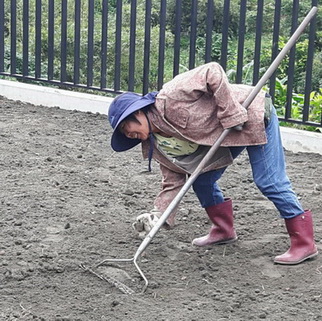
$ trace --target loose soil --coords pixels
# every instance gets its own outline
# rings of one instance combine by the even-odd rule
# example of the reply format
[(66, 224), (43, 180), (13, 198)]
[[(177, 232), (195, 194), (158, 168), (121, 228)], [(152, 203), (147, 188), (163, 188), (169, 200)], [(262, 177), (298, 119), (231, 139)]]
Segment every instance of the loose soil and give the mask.
[[(7, 100), (2, 97), (0, 101), (0, 292), (0, 320), (122, 320), (159, 321), (228, 320), (322, 320), (322, 265), (321, 256), (296, 266), (273, 265), (273, 257), (287, 250), (289, 243), (283, 221), (272, 204), (259, 193), (253, 182), (246, 154), (242, 154), (226, 172), (220, 183), (225, 195), (233, 198), (236, 228), (240, 239), (232, 245), (197, 248), (191, 245), (192, 238), (203, 235), (211, 226), (192, 191), (188, 192), (181, 204), (175, 228), (171, 230), (161, 229), (138, 262), (150, 284), (144, 294), (139, 294), (144, 284), (133, 263), (120, 263), (95, 267), (97, 263), (108, 258), (132, 258), (142, 241), (134, 232), (132, 225), (137, 215), (151, 208), (160, 186), (159, 166), (154, 162), (152, 173), (147, 172), (147, 162), (142, 159), (139, 147), (124, 153), (113, 153), (109, 145), (111, 132), (105, 115), (63, 110)], [(316, 243), (322, 252), (322, 184), (321, 179), (322, 155), (286, 152), (287, 170), (304, 208), (310, 208), (314, 214)], [(124, 294), (120, 289), (80, 268), (80, 263), (91, 267), (102, 276), (115, 276), (135, 290), (136, 294)]]

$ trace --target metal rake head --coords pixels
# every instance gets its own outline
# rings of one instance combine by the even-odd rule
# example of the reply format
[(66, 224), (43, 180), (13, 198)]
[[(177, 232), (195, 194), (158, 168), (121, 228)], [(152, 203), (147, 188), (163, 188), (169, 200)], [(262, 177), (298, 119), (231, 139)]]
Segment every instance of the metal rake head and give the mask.
[[(113, 286), (117, 288), (125, 294), (129, 294), (130, 295), (135, 294), (135, 291), (119, 280), (115, 278), (110, 276), (108, 277), (98, 273), (91, 268), (86, 266), (85, 264), (81, 263), (79, 266), (85, 271), (90, 272), (90, 273), (107, 282)], [(137, 262), (137, 258), (135, 255), (133, 258), (127, 259), (106, 259), (97, 264), (95, 267), (96, 268), (104, 264), (105, 263), (109, 263), (122, 262), (120, 263), (129, 262), (133, 262), (136, 268), (140, 275), (143, 279), (145, 283), (141, 291), (141, 294), (145, 292), (147, 288), (149, 283), (147, 279), (139, 266)]]

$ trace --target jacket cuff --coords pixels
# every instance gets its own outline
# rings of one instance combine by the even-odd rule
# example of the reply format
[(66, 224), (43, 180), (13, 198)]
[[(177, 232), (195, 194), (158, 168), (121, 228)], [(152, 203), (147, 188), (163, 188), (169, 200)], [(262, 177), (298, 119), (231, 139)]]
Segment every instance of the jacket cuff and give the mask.
[(220, 122), (224, 129), (226, 129), (231, 128), (244, 123), (247, 122), (248, 118), (247, 111), (245, 110), (246, 111), (241, 111), (240, 113), (233, 115), (235, 116), (231, 116), (224, 118), (220, 119)]

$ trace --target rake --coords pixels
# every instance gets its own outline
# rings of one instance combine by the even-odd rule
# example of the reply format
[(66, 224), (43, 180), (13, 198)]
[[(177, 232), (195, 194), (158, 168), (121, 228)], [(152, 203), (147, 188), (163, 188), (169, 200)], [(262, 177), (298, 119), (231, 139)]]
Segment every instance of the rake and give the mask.
[[(146, 249), (156, 234), (179, 203), (192, 185), (207, 163), (219, 148), (221, 144), (232, 129), (224, 129), (221, 135), (207, 153), (176, 196), (172, 201), (159, 219), (156, 224), (146, 236), (141, 243), (133, 257), (129, 258), (115, 258), (105, 259), (96, 265), (96, 268), (107, 262), (132, 262), (145, 283), (142, 289), (141, 293), (145, 292), (149, 284), (148, 280), (141, 269), (138, 264), (138, 260), (142, 254)], [(313, 6), (307, 15), (295, 31), (284, 47), (276, 57), (265, 73), (258, 82), (244, 102), (243, 107), (247, 109), (261, 89), (272, 75), (275, 71), (288, 52), (293, 46), (306, 27), (316, 14), (318, 8)], [(82, 265), (81, 267), (118, 288), (124, 293), (133, 295), (134, 291), (121, 282), (113, 279), (101, 277), (93, 270)]]

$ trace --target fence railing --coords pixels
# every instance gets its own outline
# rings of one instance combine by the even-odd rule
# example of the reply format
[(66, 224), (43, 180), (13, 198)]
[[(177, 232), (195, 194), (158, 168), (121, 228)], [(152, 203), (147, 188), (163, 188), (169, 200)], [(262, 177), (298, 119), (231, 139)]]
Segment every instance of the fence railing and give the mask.
[[(223, 67), (232, 82), (240, 83), (255, 84), (278, 53), (283, 43), (292, 33), (312, 6), (317, 6), (317, 0), (308, 1), (290, 0), (242, 0), (238, 1), (222, 0), (127, 0), (77, 0), (73, 1), (61, 0), (0, 0), (0, 76), (16, 78), (20, 81), (28, 81), (68, 88), (79, 88), (86, 91), (94, 91), (117, 94), (123, 91), (133, 91), (141, 93), (160, 89), (162, 84), (181, 72), (210, 61), (218, 61)], [(294, 47), (278, 72), (272, 76), (268, 85), (268, 89), (280, 111), (280, 120), (322, 128), (321, 107), (312, 106), (312, 91), (317, 90), (322, 86), (318, 79), (321, 73), (313, 66), (318, 59), (315, 46), (317, 29), (317, 18), (315, 17), (301, 38), (298, 47)]]

